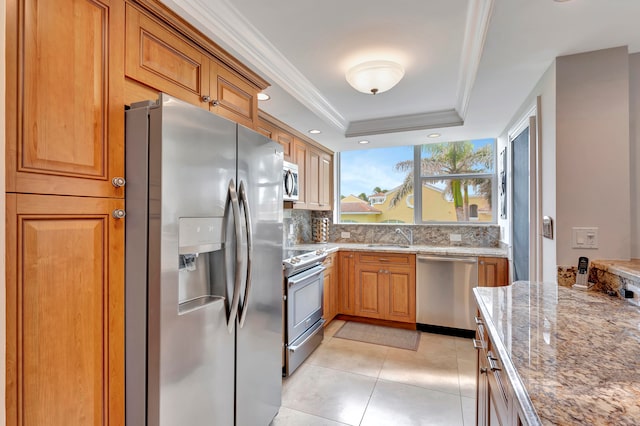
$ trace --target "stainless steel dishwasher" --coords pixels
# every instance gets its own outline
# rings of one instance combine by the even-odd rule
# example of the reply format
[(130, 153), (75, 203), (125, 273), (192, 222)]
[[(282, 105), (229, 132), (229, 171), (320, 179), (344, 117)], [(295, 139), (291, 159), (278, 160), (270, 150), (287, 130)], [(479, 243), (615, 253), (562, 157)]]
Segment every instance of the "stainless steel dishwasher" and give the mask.
[(417, 308), (416, 312), (418, 328), (427, 331), (433, 331), (466, 336), (468, 333), (463, 330), (475, 331), (475, 323), (473, 319), (476, 312), (476, 307), (472, 289), (477, 286), (477, 257), (418, 255), (416, 277), (417, 281), (416, 296)]

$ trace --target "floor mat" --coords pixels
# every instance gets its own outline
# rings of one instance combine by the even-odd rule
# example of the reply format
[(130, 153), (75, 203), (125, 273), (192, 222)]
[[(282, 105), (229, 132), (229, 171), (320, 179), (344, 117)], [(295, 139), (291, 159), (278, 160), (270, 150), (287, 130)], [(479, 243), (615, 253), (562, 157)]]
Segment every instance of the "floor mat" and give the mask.
[(391, 327), (381, 326), (363, 323), (348, 321), (334, 334), (334, 337), (393, 347), (417, 351), (420, 338), (420, 332), (415, 330), (400, 329)]

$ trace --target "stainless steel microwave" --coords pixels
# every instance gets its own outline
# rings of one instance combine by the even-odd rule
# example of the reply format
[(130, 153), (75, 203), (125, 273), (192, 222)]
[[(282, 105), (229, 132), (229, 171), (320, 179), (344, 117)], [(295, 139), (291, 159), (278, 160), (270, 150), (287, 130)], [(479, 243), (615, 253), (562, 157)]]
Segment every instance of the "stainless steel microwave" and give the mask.
[(283, 197), (284, 201), (299, 201), (299, 186), (298, 165), (296, 164), (284, 161), (283, 164), (283, 190), (284, 188)]

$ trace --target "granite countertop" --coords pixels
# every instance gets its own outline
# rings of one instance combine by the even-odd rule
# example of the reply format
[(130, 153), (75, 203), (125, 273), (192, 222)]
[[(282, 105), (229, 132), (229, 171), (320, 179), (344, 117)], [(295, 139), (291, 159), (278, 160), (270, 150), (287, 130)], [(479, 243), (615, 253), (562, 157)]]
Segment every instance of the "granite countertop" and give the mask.
[(496, 350), (500, 356), (504, 371), (512, 383), (517, 400), (529, 425), (546, 424), (576, 425), (593, 424), (638, 425), (640, 421), (640, 309), (620, 299), (597, 292), (587, 292), (559, 286), (555, 283), (538, 283), (519, 281), (510, 286), (493, 288), (483, 287), (474, 289), (475, 296)]
[(508, 253), (506, 248), (498, 247), (469, 247), (447, 246), (411, 245), (407, 247), (400, 245), (374, 244), (356, 243), (317, 243), (313, 244), (298, 244), (291, 247), (292, 249), (309, 250), (324, 248), (329, 252), (334, 252), (339, 250), (352, 251), (365, 251), (369, 252), (373, 251), (439, 255), (464, 256), (507, 257)]

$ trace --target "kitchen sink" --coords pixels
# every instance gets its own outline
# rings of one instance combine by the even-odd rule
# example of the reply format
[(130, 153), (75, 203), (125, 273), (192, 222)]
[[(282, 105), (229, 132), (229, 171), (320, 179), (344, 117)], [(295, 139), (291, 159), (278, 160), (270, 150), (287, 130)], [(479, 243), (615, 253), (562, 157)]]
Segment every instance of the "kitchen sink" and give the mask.
[(409, 245), (397, 244), (384, 244), (380, 243), (378, 244), (369, 244), (366, 246), (371, 247), (379, 247), (398, 248), (410, 248), (410, 246)]

